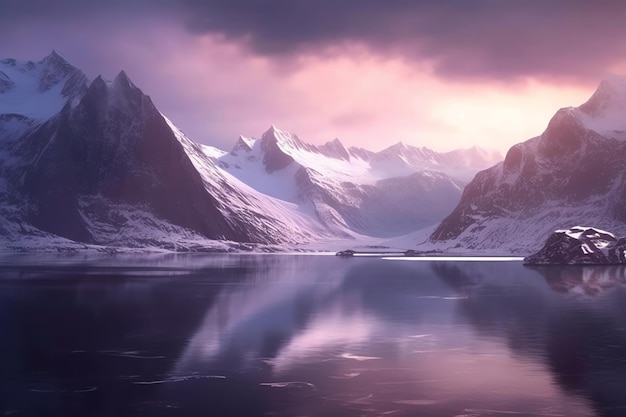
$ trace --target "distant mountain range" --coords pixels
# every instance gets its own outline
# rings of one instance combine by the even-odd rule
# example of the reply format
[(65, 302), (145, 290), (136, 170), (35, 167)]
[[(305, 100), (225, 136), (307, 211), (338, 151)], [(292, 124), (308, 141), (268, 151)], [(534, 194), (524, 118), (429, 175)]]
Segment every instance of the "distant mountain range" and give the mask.
[[(479, 171), (501, 160), (500, 154), (476, 148), (440, 153), (399, 143), (377, 153), (358, 148), (345, 148), (338, 139), (317, 147), (273, 126), (258, 139), (239, 137), (230, 152), (199, 144), (184, 135), (122, 71), (112, 82), (99, 77), (92, 81), (55, 51), (39, 62), (19, 62), (13, 59), (0, 60), (0, 248), (76, 248), (86, 244), (110, 247), (159, 248), (174, 250), (201, 250), (249, 248), (253, 245), (296, 245), (326, 239), (399, 236), (437, 223), (457, 205), (464, 185)], [(440, 237), (451, 238), (452, 234), (440, 231)]]
[(550, 121), (545, 131), (539, 136), (514, 146), (508, 152), (504, 161), (478, 174), (466, 187), (459, 203), (449, 216), (444, 219), (430, 238), (427, 246), (445, 248), (460, 248), (493, 252), (529, 254), (537, 251), (552, 232), (578, 225), (598, 227), (622, 236), (626, 233), (626, 77), (614, 76), (604, 79), (589, 100), (580, 106), (560, 109)]

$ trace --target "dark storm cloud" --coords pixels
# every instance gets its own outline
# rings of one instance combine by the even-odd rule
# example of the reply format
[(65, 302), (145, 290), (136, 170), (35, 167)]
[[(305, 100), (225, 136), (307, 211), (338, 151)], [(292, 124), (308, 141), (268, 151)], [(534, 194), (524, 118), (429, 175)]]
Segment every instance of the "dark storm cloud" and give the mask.
[(282, 56), (312, 52), (346, 43), (364, 44), (376, 53), (397, 55), (412, 60), (429, 60), (440, 75), (457, 78), (508, 78), (522, 76), (558, 76), (585, 77), (605, 71), (610, 64), (622, 58), (626, 48), (626, 1), (533, 0), (476, 0), (472, 1), (358, 0), (326, 1), (272, 0), (267, 1), (189, 0), (180, 4), (188, 8), (191, 29), (200, 32), (218, 32), (229, 38), (245, 42), (251, 49), (260, 54)]
[(35, 15), (78, 18), (82, 16), (156, 13), (176, 19), (190, 31), (197, 34), (214, 34), (245, 45), (254, 53), (280, 59), (309, 54), (332, 53), (349, 44), (363, 45), (377, 55), (400, 57), (413, 62), (430, 62), (440, 76), (461, 79), (507, 79), (529, 76), (548, 78), (596, 78), (625, 56), (626, 48), (626, 2), (619, 0), (421, 0), (121, 0), (91, 2), (83, 0), (8, 0), (0, 21), (10, 19), (27, 19)]

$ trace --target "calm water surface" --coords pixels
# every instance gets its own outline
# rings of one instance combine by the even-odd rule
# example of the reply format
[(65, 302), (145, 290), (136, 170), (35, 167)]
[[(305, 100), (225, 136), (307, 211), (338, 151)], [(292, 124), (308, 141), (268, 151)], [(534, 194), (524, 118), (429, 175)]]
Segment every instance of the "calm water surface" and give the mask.
[(519, 262), (427, 262), (286, 255), (180, 256), (56, 258), (3, 257), (0, 261), (0, 416), (408, 416), (626, 416), (626, 271), (621, 267), (601, 268), (557, 267), (530, 270)]

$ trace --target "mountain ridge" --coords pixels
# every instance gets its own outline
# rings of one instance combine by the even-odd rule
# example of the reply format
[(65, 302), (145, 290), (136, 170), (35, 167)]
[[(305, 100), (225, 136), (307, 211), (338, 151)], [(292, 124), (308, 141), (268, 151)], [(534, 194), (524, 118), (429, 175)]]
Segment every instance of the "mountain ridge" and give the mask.
[[(3, 247), (21, 248), (71, 242), (112, 247), (156, 248), (182, 250), (239, 247), (236, 242), (255, 245), (295, 245), (327, 239), (353, 239), (404, 234), (438, 221), (457, 201), (465, 181), (443, 171), (445, 163), (406, 158), (402, 172), (393, 172), (388, 165), (375, 162), (375, 152), (346, 148), (338, 138), (319, 146), (306, 143), (297, 136), (273, 126), (258, 139), (238, 137), (230, 153), (192, 141), (181, 132), (131, 80), (122, 69), (111, 82), (99, 75), (91, 82), (55, 50), (39, 62), (0, 61), (0, 81), (4, 87), (0, 95), (0, 235), (4, 238)], [(462, 162), (468, 172), (475, 168), (468, 162)], [(417, 152), (403, 144), (407, 153)], [(488, 166), (489, 157), (481, 161)]]
[(626, 142), (622, 131), (626, 124), (626, 87), (626, 77), (614, 77), (611, 82), (602, 82), (589, 100), (580, 106), (559, 109), (541, 135), (511, 147), (502, 163), (479, 173), (467, 186), (459, 203), (450, 215), (444, 219), (429, 239), (430, 243), (485, 250), (500, 248), (519, 253), (532, 253), (552, 231), (566, 228), (573, 224), (588, 224), (621, 234), (626, 232), (626, 169), (622, 163), (626, 154)]

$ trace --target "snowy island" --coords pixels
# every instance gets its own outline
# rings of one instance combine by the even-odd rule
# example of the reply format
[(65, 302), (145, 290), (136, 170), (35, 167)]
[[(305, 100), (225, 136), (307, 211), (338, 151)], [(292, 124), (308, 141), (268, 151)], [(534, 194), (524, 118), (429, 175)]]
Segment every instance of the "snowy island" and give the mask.
[(549, 237), (540, 251), (524, 259), (524, 263), (530, 265), (547, 265), (554, 264), (558, 265), (567, 264), (573, 265), (578, 264), (595, 265), (626, 264), (626, 238), (616, 238), (612, 233), (591, 227), (576, 226), (566, 230), (557, 230)]

